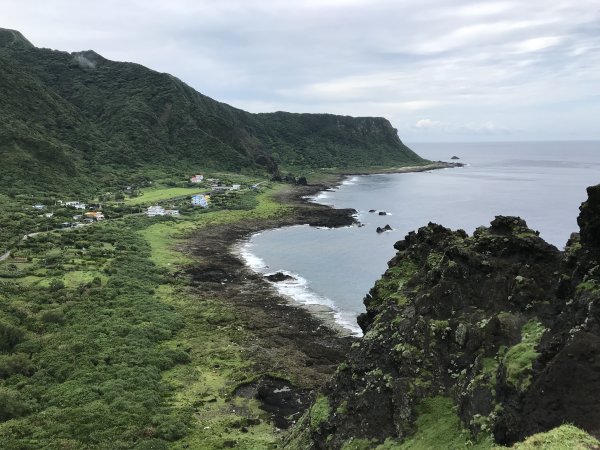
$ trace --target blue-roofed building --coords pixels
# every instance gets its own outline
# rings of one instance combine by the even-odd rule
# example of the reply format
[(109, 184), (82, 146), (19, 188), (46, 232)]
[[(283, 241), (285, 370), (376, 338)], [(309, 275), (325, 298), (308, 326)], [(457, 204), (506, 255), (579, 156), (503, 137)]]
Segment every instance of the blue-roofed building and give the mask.
[(199, 206), (203, 208), (207, 208), (209, 205), (208, 206), (209, 200), (209, 196), (207, 195), (196, 195), (192, 196), (192, 205), (195, 206)]

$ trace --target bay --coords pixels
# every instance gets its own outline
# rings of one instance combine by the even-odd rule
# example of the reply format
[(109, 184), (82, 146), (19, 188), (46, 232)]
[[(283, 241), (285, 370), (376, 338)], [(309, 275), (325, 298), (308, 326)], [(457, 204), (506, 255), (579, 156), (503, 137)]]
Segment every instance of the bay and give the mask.
[[(295, 281), (274, 284), (282, 293), (301, 303), (323, 305), (332, 309), (336, 321), (357, 334), (361, 332), (356, 323), (356, 316), (364, 311), (363, 298), (387, 267), (387, 261), (396, 253), (392, 245), (410, 232), (432, 221), (453, 229), (461, 228), (471, 234), (477, 226), (486, 225), (497, 215), (512, 215), (521, 217), (546, 240), (559, 248), (563, 248), (571, 232), (578, 230), (576, 221), (579, 205), (586, 199), (586, 186), (600, 183), (600, 141), (575, 141), (571, 142), (532, 142), (445, 144), (414, 144), (410, 147), (427, 159), (449, 161), (455, 154), (467, 167), (416, 173), (371, 175), (350, 177), (334, 190), (320, 193), (313, 201), (341, 208), (355, 208), (361, 225), (338, 229), (321, 229), (304, 226), (297, 226), (265, 231), (254, 236), (242, 246), (241, 252), (249, 266), (261, 273), (285, 272), (295, 277)], [(374, 229), (389, 224), (394, 230), (378, 235)], [(385, 211), (387, 215), (378, 215), (379, 211)]]

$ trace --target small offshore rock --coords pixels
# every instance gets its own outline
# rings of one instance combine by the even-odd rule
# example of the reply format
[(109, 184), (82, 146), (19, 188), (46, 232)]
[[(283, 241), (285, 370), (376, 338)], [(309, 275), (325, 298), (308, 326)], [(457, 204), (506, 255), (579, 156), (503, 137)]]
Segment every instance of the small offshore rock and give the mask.
[(461, 159), (457, 156), (452, 156), (451, 158), (452, 160), (456, 160)]
[(294, 277), (291, 276), (282, 272), (278, 272), (273, 274), (264, 276), (266, 279), (272, 282), (281, 282), (283, 281), (294, 280)]
[(367, 212), (372, 213), (376, 212), (376, 210), (375, 209), (371, 209)]
[(383, 211), (379, 211), (378, 215), (383, 216), (387, 215), (387, 212)]

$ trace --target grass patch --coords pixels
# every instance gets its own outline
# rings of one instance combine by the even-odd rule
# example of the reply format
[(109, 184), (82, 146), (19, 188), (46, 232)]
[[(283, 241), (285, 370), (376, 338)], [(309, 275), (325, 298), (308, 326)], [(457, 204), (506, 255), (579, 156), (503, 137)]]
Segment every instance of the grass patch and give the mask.
[(191, 231), (194, 227), (193, 223), (188, 221), (182, 221), (174, 222), (162, 222), (151, 225), (139, 232), (151, 248), (151, 260), (158, 266), (173, 270), (175, 265), (189, 263), (191, 260), (175, 250), (174, 247), (178, 240), (183, 240), (183, 234), (187, 231)]
[(207, 189), (189, 188), (172, 187), (170, 188), (158, 188), (144, 189), (141, 196), (126, 199), (125, 202), (128, 206), (133, 206), (150, 204), (170, 199), (202, 193), (207, 191)]
[(539, 354), (535, 349), (538, 344), (545, 329), (539, 321), (531, 320), (521, 328), (521, 342), (510, 348), (507, 352), (503, 359), (503, 363), (506, 368), (506, 373), (507, 381), (518, 389), (523, 390), (527, 389), (531, 382), (531, 374), (532, 364)]
[(96, 278), (100, 279), (103, 285), (108, 279), (108, 277), (100, 272), (96, 271), (82, 271), (76, 270), (74, 271), (70, 271), (65, 274), (62, 280), (65, 286), (72, 288), (78, 287), (81, 284), (90, 283)]
[(572, 425), (566, 424), (546, 432), (533, 435), (529, 437), (522, 442), (514, 444), (511, 448), (519, 450), (587, 450), (600, 448), (600, 441), (599, 441), (584, 431)]
[(315, 431), (320, 425), (328, 419), (331, 413), (331, 409), (328, 398), (319, 393), (316, 399), (310, 410), (310, 428)]
[[(247, 340), (246, 334), (238, 327), (235, 314), (219, 301), (202, 298), (192, 298), (189, 293), (177, 288), (170, 291), (163, 288), (158, 294), (186, 318), (185, 327), (169, 345), (186, 351), (190, 359), (189, 364), (177, 366), (163, 373), (163, 382), (171, 387), (173, 394), (170, 400), (171, 406), (176, 409), (189, 409), (193, 411), (193, 423), (187, 435), (171, 446), (176, 449), (192, 448), (213, 449), (223, 448), (225, 441), (229, 441), (235, 448), (260, 449), (276, 448), (279, 439), (274, 429), (267, 421), (267, 414), (260, 410), (257, 400), (231, 397), (235, 387), (253, 374), (250, 363), (243, 355), (244, 344)], [(262, 419), (259, 424), (250, 426), (246, 424), (249, 417)], [(249, 432), (242, 431), (244, 426)]]
[(407, 281), (416, 273), (417, 269), (414, 263), (407, 258), (400, 260), (399, 264), (388, 269), (380, 279), (376, 281), (374, 288), (376, 294), (372, 297), (379, 299), (383, 302), (392, 301), (400, 305), (405, 304), (408, 300), (407, 298), (401, 291)]
[(463, 428), (456, 413), (451, 399), (444, 397), (435, 397), (422, 400), (416, 409), (418, 416), (416, 422), (417, 429), (415, 434), (401, 444), (389, 440), (376, 448), (380, 450), (388, 449), (409, 450), (452, 449), (462, 449), (466, 448), (477, 449), (488, 449), (492, 447), (491, 438), (485, 439), (478, 442), (473, 442), (468, 431)]

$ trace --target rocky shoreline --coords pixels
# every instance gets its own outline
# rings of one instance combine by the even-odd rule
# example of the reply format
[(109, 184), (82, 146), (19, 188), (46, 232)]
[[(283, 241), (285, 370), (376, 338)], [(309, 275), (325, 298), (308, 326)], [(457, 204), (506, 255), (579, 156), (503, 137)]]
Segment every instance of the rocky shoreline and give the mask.
[[(365, 335), (351, 350), (337, 372), (290, 435), (286, 449), (328, 449), (359, 448), (395, 448), (406, 443), (408, 448), (494, 448), (498, 445), (511, 445), (527, 440), (552, 443), (516, 448), (600, 448), (600, 379), (600, 185), (587, 188), (588, 198), (581, 206), (578, 221), (580, 231), (571, 235), (564, 252), (547, 243), (519, 217), (496, 216), (489, 227), (478, 227), (470, 237), (463, 229), (454, 231), (432, 222), (395, 243), (396, 256), (389, 261), (387, 270), (365, 298), (366, 312), (357, 319)], [(564, 423), (581, 428), (564, 428)]]
[[(331, 183), (305, 186), (292, 186), (277, 195), (276, 201), (292, 206), (292, 212), (277, 218), (228, 223), (201, 228), (192, 233), (180, 247), (181, 251), (193, 255), (195, 263), (185, 269), (193, 293), (215, 299), (234, 310), (244, 330), (253, 337), (244, 347), (244, 357), (252, 362), (252, 377), (258, 380), (255, 386), (246, 387), (239, 395), (246, 395), (250, 392), (257, 396), (265, 384), (276, 386), (282, 381), (273, 379), (272, 374), (278, 374), (282, 379), (291, 381), (279, 398), (263, 399), (263, 408), (272, 414), (272, 421), (279, 427), (287, 427), (286, 417), (300, 414), (308, 406), (312, 391), (322, 386), (331, 376), (355, 340), (339, 326), (335, 325), (327, 308), (316, 307), (308, 309), (281, 296), (263, 276), (252, 271), (234, 251), (236, 245), (253, 234), (267, 229), (300, 224), (308, 224), (312, 226), (336, 227), (353, 225), (353, 209), (338, 209), (310, 203), (305, 199), (340, 182), (344, 178), (340, 177), (331, 178)], [(295, 396), (296, 411), (288, 409), (285, 404)]]
[[(292, 212), (273, 219), (263, 219), (229, 223), (200, 228), (189, 235), (180, 250), (193, 256), (195, 263), (186, 269), (193, 292), (216, 299), (234, 310), (243, 327), (254, 338), (245, 346), (244, 356), (253, 363), (253, 375), (258, 381), (252, 386), (247, 386), (239, 392), (247, 396), (251, 391), (258, 399), (260, 390), (265, 391), (265, 386), (278, 386), (282, 380), (271, 377), (273, 373), (280, 374), (283, 379), (291, 381), (280, 398), (262, 398), (263, 408), (272, 414), (272, 421), (279, 427), (287, 427), (286, 416), (299, 417), (309, 404), (314, 392), (329, 380), (356, 340), (347, 329), (336, 323), (329, 308), (317, 305), (301, 305), (279, 294), (271, 283), (246, 265), (237, 251), (240, 244), (253, 234), (269, 229), (295, 225), (306, 225), (331, 228), (349, 226), (355, 223), (354, 209), (338, 209), (310, 202), (311, 198), (321, 191), (330, 190), (340, 185), (349, 174), (330, 175), (320, 183), (290, 186), (276, 195), (275, 200), (292, 208)], [(447, 163), (435, 163), (430, 165), (395, 169), (399, 172), (431, 170), (455, 166)], [(295, 398), (296, 411), (287, 408), (290, 398)]]

